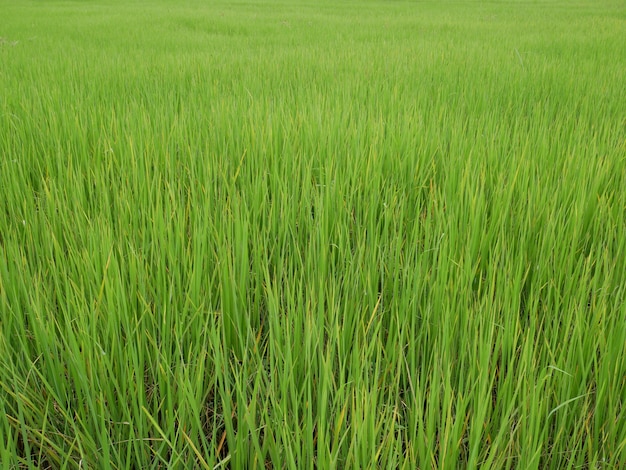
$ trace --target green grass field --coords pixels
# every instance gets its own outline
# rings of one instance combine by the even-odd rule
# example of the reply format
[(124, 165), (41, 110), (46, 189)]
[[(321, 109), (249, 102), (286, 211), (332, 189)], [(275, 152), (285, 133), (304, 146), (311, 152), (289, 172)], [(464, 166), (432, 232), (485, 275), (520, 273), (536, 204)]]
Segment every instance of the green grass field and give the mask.
[(626, 5), (622, 0), (464, 1), (242, 1), (0, 0), (0, 469), (252, 469), (626, 469)]

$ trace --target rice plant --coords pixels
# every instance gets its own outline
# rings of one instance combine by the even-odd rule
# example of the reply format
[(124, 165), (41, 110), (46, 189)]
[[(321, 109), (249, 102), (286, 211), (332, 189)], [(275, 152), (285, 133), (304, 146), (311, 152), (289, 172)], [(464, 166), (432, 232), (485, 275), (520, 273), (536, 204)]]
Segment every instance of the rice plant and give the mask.
[(626, 461), (626, 7), (619, 1), (455, 2), (318, 1), (170, 2), (0, 0), (0, 297), (0, 469), (71, 469), (248, 468), (525, 469), (624, 468)]

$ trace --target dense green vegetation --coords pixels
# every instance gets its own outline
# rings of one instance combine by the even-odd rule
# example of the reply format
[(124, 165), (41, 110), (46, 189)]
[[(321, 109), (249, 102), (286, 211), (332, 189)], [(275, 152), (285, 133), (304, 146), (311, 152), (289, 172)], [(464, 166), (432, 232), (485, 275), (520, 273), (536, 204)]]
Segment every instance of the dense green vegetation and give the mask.
[(277, 468), (500, 469), (623, 468), (626, 463), (626, 7), (622, 1), (451, 2), (145, 1), (0, 1), (0, 469), (35, 468)]

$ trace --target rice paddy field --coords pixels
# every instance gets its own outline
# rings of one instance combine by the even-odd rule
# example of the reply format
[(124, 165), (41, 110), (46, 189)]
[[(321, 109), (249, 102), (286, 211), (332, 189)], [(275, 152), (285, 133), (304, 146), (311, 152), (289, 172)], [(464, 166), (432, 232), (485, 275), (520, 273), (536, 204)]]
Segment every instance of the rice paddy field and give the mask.
[(612, 0), (464, 1), (243, 1), (0, 0), (0, 469), (366, 469), (626, 469), (626, 3)]

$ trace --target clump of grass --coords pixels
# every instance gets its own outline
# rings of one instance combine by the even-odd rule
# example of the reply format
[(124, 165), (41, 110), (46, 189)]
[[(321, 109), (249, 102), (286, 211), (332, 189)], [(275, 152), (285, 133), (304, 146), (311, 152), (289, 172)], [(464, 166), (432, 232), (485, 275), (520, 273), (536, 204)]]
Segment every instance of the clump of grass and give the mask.
[(351, 4), (291, 5), (287, 3), (132, 5), (111, 0), (105, 3), (4, 5), (2, 36), (22, 41), (19, 48), (0, 48), (0, 248), (0, 463), (8, 468), (619, 468), (626, 462), (625, 393), (626, 166), (625, 83), (622, 7), (614, 3), (538, 4)]

